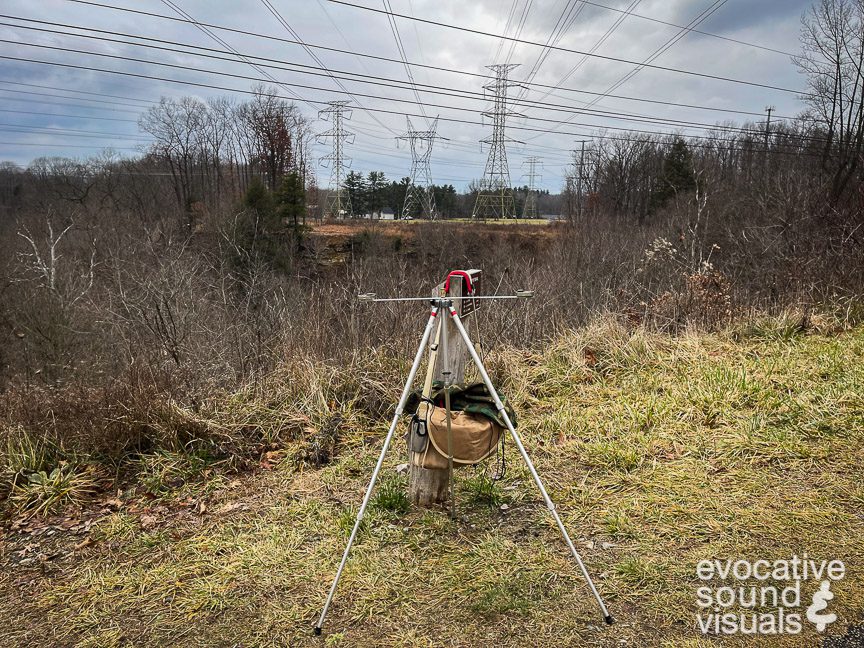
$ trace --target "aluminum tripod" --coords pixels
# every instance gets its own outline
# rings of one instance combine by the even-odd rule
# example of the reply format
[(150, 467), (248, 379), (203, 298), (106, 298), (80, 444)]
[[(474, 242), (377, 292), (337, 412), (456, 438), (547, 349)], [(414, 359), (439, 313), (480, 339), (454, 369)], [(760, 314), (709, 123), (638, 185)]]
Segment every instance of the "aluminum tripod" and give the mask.
[[(374, 469), (346, 547), (319, 619), (314, 629), (316, 636), (320, 634), (354, 541), (374, 489), (375, 484), (404, 408), (438, 314), (443, 311), (443, 316), (452, 320), (483, 380), (516, 446), (558, 527), (593, 595), (607, 624), (613, 623), (613, 619), (591, 578), (537, 472), (520, 438), (507, 414), (504, 406), (488, 375), (484, 366), (453, 304), (453, 298), (426, 298), (432, 304), (432, 310), (386, 437), (376, 465)], [(372, 294), (364, 296), (366, 301), (378, 301)], [(441, 322), (442, 330), (446, 327), (446, 320)], [(417, 298), (408, 298), (404, 301), (413, 301)], [(504, 298), (516, 298), (516, 296), (504, 296)], [(393, 299), (380, 301), (398, 301)], [(523, 295), (530, 296), (530, 292)]]

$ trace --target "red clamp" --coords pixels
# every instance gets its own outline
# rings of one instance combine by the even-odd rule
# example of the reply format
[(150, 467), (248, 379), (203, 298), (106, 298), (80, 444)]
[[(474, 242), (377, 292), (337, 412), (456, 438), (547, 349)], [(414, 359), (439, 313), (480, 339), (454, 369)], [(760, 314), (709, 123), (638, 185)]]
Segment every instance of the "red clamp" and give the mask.
[(473, 295), (474, 291), (470, 275), (467, 271), (461, 270), (454, 270), (449, 273), (445, 281), (444, 292), (445, 290), (445, 296), (449, 296), (450, 292), (450, 279), (455, 275), (463, 278), (465, 285), (467, 288), (467, 295)]

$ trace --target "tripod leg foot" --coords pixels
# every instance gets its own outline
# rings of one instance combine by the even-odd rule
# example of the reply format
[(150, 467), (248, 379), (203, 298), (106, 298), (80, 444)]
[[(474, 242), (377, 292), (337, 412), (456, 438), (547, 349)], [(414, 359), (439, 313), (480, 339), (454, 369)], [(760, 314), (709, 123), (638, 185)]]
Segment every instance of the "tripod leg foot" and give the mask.
[(322, 629), (320, 626), (316, 626), (313, 631), (315, 636), (320, 636), (322, 633)]
[(612, 625), (615, 621), (612, 615), (605, 615), (604, 619), (607, 625)]

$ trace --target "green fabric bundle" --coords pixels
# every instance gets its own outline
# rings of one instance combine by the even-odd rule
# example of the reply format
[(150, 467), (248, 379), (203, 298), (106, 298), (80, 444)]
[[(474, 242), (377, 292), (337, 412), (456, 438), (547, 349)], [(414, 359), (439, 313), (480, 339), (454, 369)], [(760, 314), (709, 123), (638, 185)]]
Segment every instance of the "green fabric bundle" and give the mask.
[[(483, 382), (469, 383), (453, 383), (450, 388), (451, 411), (462, 411), (483, 416), (495, 422), (502, 427), (506, 427), (503, 417), (498, 411), (493, 398)], [(437, 407), (444, 407), (444, 381), (433, 381), (430, 399)], [(410, 394), (404, 410), (406, 414), (414, 415), (423, 399), (422, 392), (415, 391)], [(515, 412), (505, 397), (499, 394), (508, 417), (515, 428), (518, 424)]]

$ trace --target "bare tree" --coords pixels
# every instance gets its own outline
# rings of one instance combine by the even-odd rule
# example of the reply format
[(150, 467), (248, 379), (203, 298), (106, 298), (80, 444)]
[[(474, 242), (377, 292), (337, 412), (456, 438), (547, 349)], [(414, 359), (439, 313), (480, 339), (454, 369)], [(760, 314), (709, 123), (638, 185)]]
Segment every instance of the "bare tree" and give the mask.
[(20, 253), (19, 257), (23, 266), (38, 278), (39, 285), (57, 298), (59, 304), (65, 308), (71, 307), (88, 293), (93, 286), (96, 248), (94, 239), (91, 246), (91, 252), (88, 267), (83, 272), (73, 268), (66, 273), (61, 268), (60, 244), (74, 226), (71, 222), (59, 232), (55, 232), (52, 216), (49, 214), (46, 220), (47, 234), (42, 238), (37, 237), (25, 226), (17, 234), (28, 243), (28, 251)]
[(802, 54), (793, 58), (799, 69), (806, 74), (810, 91), (804, 98), (809, 107), (808, 116), (826, 134), (822, 153), (822, 170), (831, 173), (830, 199), (835, 203), (844, 196), (851, 180), (858, 172), (864, 139), (864, 69), (864, 0), (819, 0), (802, 20)]
[(178, 100), (163, 97), (158, 104), (149, 108), (139, 120), (139, 127), (156, 139), (151, 148), (152, 152), (167, 162), (174, 182), (174, 189), (179, 206), (186, 211), (186, 227), (192, 229), (193, 212), (189, 208), (194, 200), (195, 175), (201, 171), (197, 167), (206, 148), (204, 132), (206, 105), (193, 97), (184, 97)]
[(294, 136), (297, 124), (304, 120), (294, 105), (277, 97), (260, 85), (255, 90), (254, 98), (247, 104), (245, 113), (247, 125), (253, 135), (255, 147), (255, 161), (264, 171), (267, 184), (271, 191), (275, 190), (284, 173), (295, 167), (294, 150)]

